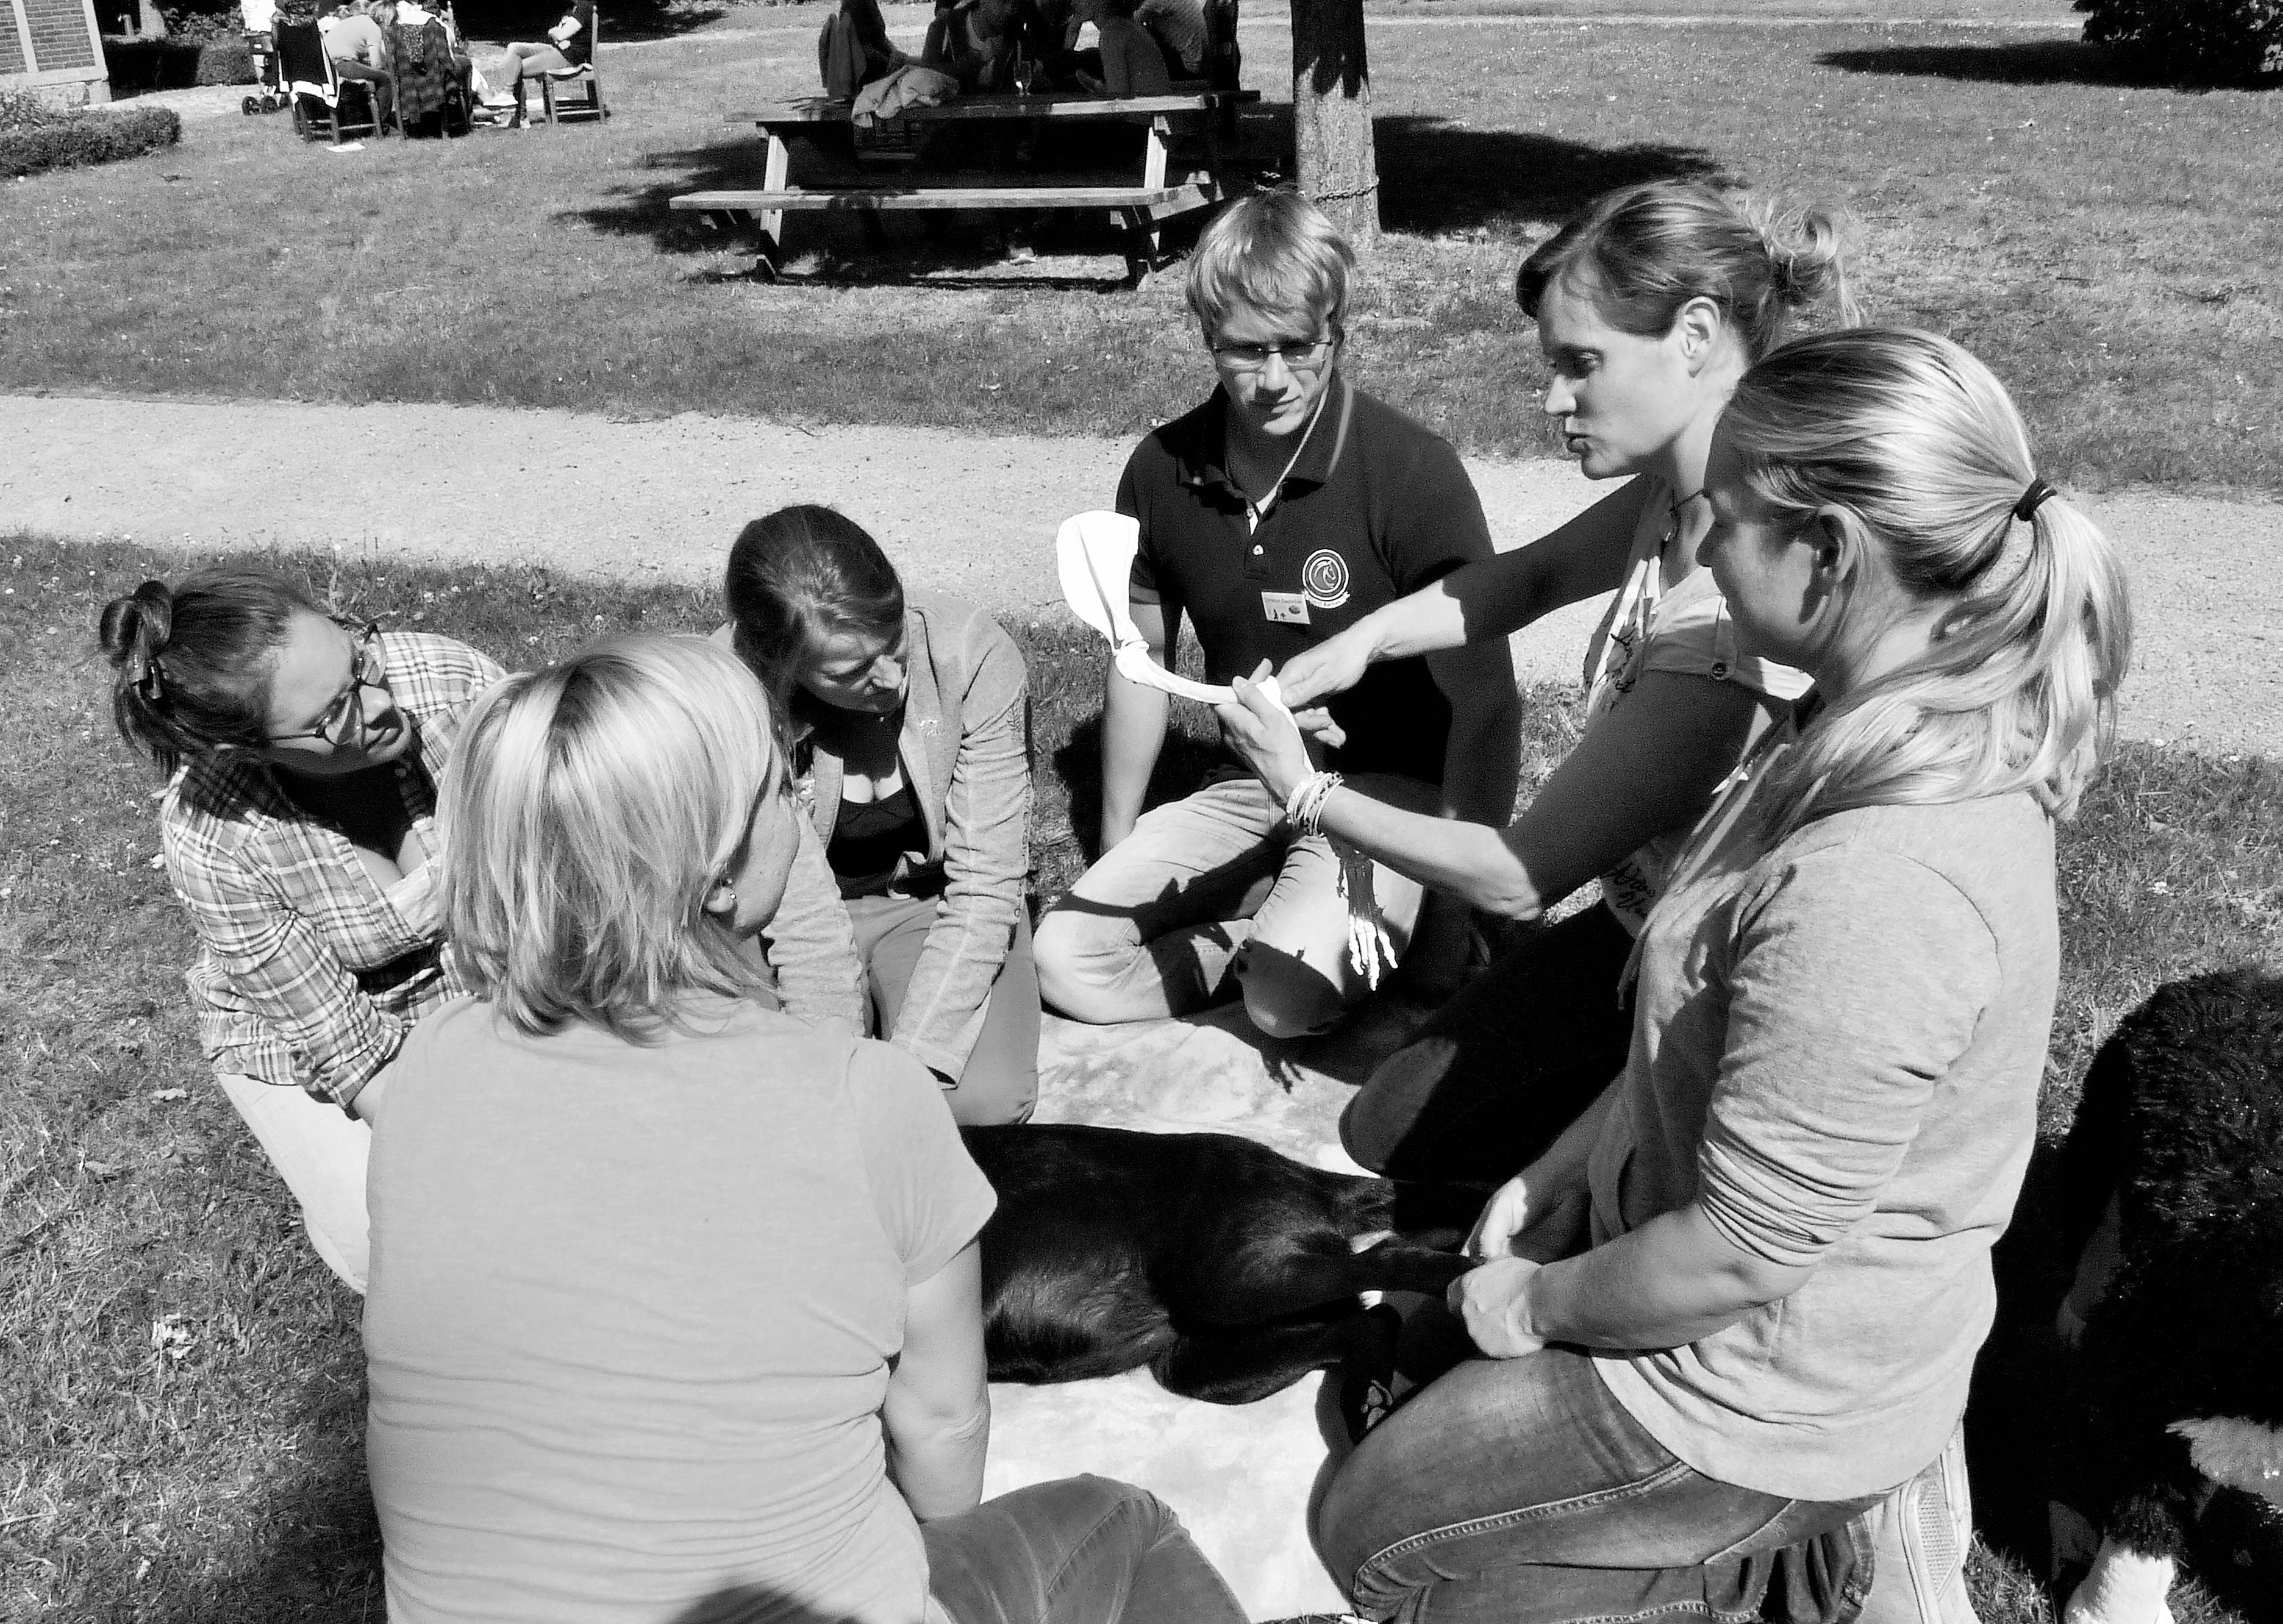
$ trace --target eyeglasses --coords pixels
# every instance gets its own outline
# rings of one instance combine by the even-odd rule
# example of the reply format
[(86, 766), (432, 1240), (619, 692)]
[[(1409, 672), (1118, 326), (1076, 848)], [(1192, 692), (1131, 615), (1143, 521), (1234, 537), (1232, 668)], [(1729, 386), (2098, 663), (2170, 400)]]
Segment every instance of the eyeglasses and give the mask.
[(1249, 372), (1263, 369), (1273, 357), (1281, 357), (1290, 371), (1313, 371), (1324, 363), (1328, 351), (1338, 341), (1336, 338), (1328, 337), (1306, 341), (1293, 340), (1277, 344), (1214, 344), (1208, 346), (1217, 361), (1235, 370)]
[(338, 747), (346, 744), (362, 731), (365, 718), (362, 695), (368, 688), (388, 688), (386, 671), (377, 641), (380, 629), (377, 622), (337, 622), (356, 638), (350, 679), (311, 727), (269, 736), (273, 744), (313, 738)]

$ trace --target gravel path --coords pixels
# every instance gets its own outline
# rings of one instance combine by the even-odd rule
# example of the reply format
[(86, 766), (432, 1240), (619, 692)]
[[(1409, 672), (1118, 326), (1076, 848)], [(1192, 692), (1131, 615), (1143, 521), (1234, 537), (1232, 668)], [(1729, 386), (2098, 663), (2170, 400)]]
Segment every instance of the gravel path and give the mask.
[[(368, 557), (536, 563), (591, 577), (709, 581), (741, 524), (781, 504), (814, 500), (843, 508), (877, 533), (908, 579), (1021, 614), (1057, 607), (1050, 543), (1062, 517), (1109, 502), (1129, 447), (1122, 440), (974, 436), (940, 430), (795, 427), (694, 415), (631, 423), (565, 413), (451, 407), (0, 395), (0, 526), (82, 538), (127, 536), (168, 548), (330, 545)], [(2139, 656), (2123, 712), (2126, 733), (2222, 751), (2283, 752), (2283, 598), (2270, 576), (2283, 554), (2283, 504), (2125, 492), (2084, 499), (2122, 547), (2134, 576)], [(1501, 548), (1522, 544), (1586, 503), (1597, 491), (1562, 462), (1468, 461)], [(1518, 664), (1531, 680), (1574, 680), (1596, 607), (1580, 604), (1517, 638)]]

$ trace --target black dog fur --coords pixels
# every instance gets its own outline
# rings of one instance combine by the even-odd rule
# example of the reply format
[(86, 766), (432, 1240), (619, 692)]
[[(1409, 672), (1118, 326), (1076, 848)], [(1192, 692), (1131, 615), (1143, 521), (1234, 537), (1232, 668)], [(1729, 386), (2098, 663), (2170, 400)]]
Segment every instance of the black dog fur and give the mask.
[[(2272, 1610), (2283, 1597), (2283, 1519), (2269, 1503), (2232, 1490), (2213, 1496), (2170, 1426), (2186, 1418), (2236, 1417), (2270, 1426), (2283, 1424), (2283, 979), (2245, 967), (2167, 984), (2120, 1024), (2092, 1065), (2061, 1164), (2061, 1187), (2079, 1245), (2094, 1231), (2111, 1192), (2118, 1194), (2122, 1261), (2105, 1299), (2087, 1315), (2083, 1351), (2100, 1481), (2092, 1503), (2106, 1508), (2105, 1535), (2141, 1555), (2202, 1560), (2208, 1577), (2232, 1590), (2248, 1585)], [(2209, 1549), (2225, 1527), (2225, 1553)]]
[[(1356, 1294), (1372, 1289), (1441, 1294), (1469, 1264), (1460, 1247), (1484, 1198), (1478, 1190), (1403, 1185), (1310, 1169), (1252, 1141), (1221, 1133), (1165, 1134), (1062, 1124), (964, 1129), (962, 1137), (1000, 1200), (980, 1240), (990, 1378), (1032, 1384), (1080, 1379), (1147, 1366), (1165, 1388), (1218, 1403), (1245, 1403), (1283, 1389), (1314, 1369), (1392, 1359), (1393, 1316), (1366, 1312)], [(1396, 1236), (1358, 1254), (1352, 1239), (1383, 1230)]]

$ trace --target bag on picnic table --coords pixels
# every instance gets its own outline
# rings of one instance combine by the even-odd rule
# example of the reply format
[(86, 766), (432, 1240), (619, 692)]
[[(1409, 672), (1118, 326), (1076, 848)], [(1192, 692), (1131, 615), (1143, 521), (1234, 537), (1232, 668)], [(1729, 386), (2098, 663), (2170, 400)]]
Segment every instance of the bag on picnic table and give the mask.
[(955, 97), (959, 92), (958, 81), (949, 74), (916, 64), (909, 64), (861, 89), (852, 109), (852, 120), (860, 127), (869, 126), (877, 120), (893, 118), (910, 108), (939, 105)]

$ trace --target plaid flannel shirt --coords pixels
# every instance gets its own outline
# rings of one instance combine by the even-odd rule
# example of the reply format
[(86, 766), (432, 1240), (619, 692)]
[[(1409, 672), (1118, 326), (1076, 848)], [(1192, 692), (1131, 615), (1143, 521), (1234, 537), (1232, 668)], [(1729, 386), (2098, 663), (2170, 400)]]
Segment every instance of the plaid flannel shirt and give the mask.
[[(228, 755), (193, 760), (180, 769), (161, 799), (161, 845), (173, 888), (189, 910), (201, 946), (185, 979), (198, 1010), (202, 1048), (215, 1070), (300, 1088), (344, 1107), (391, 1058), (417, 1020), (464, 991), (442, 949), (441, 928), (408, 921), (368, 873), (343, 835), (294, 806), (265, 765)], [(396, 765), (394, 779), (415, 830), (433, 854), (435, 789), (466, 708), (504, 672), (476, 649), (437, 634), (386, 632), (378, 645), (394, 700), (416, 727), (416, 743)]]

